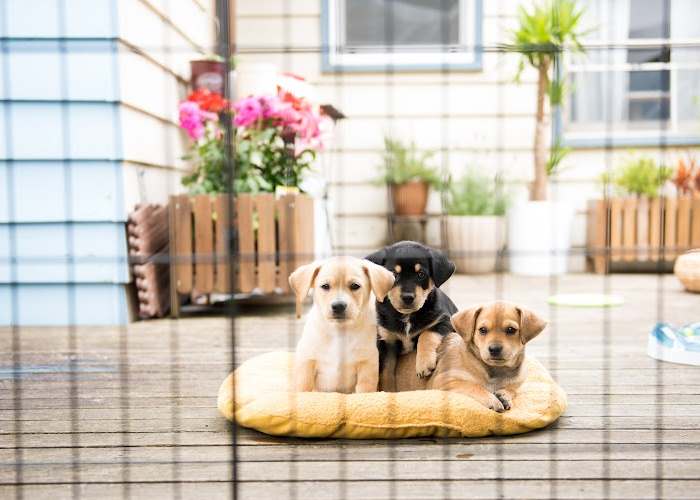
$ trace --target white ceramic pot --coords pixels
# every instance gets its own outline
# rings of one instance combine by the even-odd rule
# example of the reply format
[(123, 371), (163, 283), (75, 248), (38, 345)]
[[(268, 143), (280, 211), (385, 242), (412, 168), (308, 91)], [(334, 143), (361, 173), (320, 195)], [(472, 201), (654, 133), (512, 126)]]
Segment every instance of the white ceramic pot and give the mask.
[(505, 242), (505, 217), (499, 216), (447, 216), (446, 221), (448, 252), (451, 259), (455, 264), (458, 273), (487, 273), (495, 271), (499, 252), (503, 249)]
[(568, 266), (568, 260), (571, 243), (571, 226), (573, 222), (574, 212), (574, 206), (566, 202), (542, 201), (529, 201), (518, 203), (512, 206), (508, 213), (508, 242), (510, 269), (513, 274), (540, 276), (545, 276), (566, 273)]

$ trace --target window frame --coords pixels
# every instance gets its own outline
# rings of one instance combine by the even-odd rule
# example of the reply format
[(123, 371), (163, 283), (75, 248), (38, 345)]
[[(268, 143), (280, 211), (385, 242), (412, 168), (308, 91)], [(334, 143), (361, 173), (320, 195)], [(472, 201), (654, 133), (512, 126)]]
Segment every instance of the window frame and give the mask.
[(386, 52), (374, 54), (361, 53), (351, 54), (342, 54), (337, 50), (340, 46), (338, 40), (344, 36), (337, 32), (339, 10), (342, 2), (348, 0), (322, 0), (321, 28), (322, 32), (322, 73), (361, 72), (381, 72), (438, 71), (445, 69), (467, 71), (480, 71), (482, 67), (482, 44), (483, 0), (460, 0), (460, 30), (459, 35), (460, 43), (475, 48), (467, 52), (451, 52), (446, 54), (406, 52)]
[[(616, 40), (598, 39), (584, 42), (585, 47), (593, 49), (611, 47), (627, 50), (638, 48), (655, 48), (659, 46), (668, 46), (671, 51), (670, 62), (622, 63), (588, 63), (585, 59), (579, 63), (574, 62), (570, 53), (563, 59), (567, 81), (571, 86), (573, 74), (590, 74), (596, 72), (620, 72), (669, 70), (669, 119), (665, 120), (600, 122), (600, 131), (589, 130), (594, 124), (590, 123), (585, 127), (571, 123), (571, 106), (567, 105), (557, 108), (557, 113), (555, 117), (556, 133), (562, 140), (564, 146), (578, 148), (597, 148), (611, 146), (623, 147), (665, 145), (670, 146), (691, 146), (700, 145), (700, 124), (695, 132), (680, 127), (685, 123), (679, 120), (678, 104), (679, 106), (678, 70), (700, 70), (700, 62), (679, 62), (673, 60), (673, 50), (688, 47), (697, 47), (700, 38), (675, 38), (671, 35), (667, 38), (629, 38), (629, 32), (625, 38)], [(626, 88), (624, 96), (628, 99), (631, 95), (641, 93)], [(613, 130), (611, 135), (609, 129), (611, 125)]]

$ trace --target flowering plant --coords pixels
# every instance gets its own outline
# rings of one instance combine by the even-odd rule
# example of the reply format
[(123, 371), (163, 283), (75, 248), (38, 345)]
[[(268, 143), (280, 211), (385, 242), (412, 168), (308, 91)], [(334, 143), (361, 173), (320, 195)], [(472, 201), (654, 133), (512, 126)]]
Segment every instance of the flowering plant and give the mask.
[(308, 100), (297, 96), (279, 87), (277, 95), (248, 96), (232, 104), (218, 94), (202, 89), (193, 92), (180, 105), (179, 111), (180, 125), (194, 142), (190, 152), (186, 158), (193, 161), (194, 168), (191, 174), (184, 177), (182, 181), (192, 194), (226, 192), (224, 120), (232, 120), (235, 150), (235, 175), (233, 188), (237, 192), (274, 192), (277, 186), (298, 186), (302, 173), (311, 167), (316, 155), (323, 147), (324, 130), (328, 130), (330, 119)]

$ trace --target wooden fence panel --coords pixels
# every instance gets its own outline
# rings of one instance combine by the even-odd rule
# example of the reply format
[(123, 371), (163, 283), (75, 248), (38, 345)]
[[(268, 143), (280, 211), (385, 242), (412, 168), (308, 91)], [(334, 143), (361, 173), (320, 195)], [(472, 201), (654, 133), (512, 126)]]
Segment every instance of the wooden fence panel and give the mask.
[(288, 277), (293, 270), (291, 264), (291, 245), (292, 231), (291, 226), (293, 218), (293, 203), (294, 197), (290, 195), (285, 195), (276, 201), (278, 228), (277, 243), (278, 255), (278, 269), (277, 284), (283, 293), (288, 293), (290, 289), (288, 281)]
[(190, 198), (186, 195), (170, 196), (170, 206), (173, 213), (173, 223), (175, 242), (171, 247), (174, 267), (174, 279), (177, 292), (184, 294), (190, 293), (192, 288), (192, 216)]
[(213, 214), (215, 223), (214, 225), (215, 249), (216, 253), (215, 266), (215, 282), (214, 287), (217, 292), (222, 293), (229, 293), (232, 291), (230, 285), (230, 258), (231, 258), (229, 246), (230, 231), (232, 226), (229, 222), (229, 195), (218, 195), (214, 201), (214, 210)]
[(623, 218), (623, 214), (622, 210), (623, 206), (623, 200), (618, 198), (614, 198), (610, 200), (610, 237), (611, 259), (613, 261), (617, 261), (621, 260), (622, 254), (621, 250), (622, 246)]
[(637, 202), (636, 198), (631, 197), (623, 200), (623, 230), (622, 243), (623, 253), (622, 258), (626, 261), (634, 261), (636, 258), (636, 248), (637, 235), (636, 230)]
[(590, 247), (593, 251), (592, 258), (594, 272), (599, 273), (604, 273), (607, 269), (607, 257), (605, 252), (607, 247), (608, 205), (604, 200), (594, 200), (589, 203), (590, 225), (589, 229)]
[(251, 292), (256, 286), (255, 239), (253, 220), (253, 199), (251, 194), (238, 194), (236, 201), (236, 220), (238, 228), (238, 243), (239, 261), (238, 274), (239, 278), (238, 289), (240, 292), (247, 293)]
[(276, 283), (276, 272), (275, 257), (276, 253), (275, 234), (275, 199), (273, 194), (259, 194), (254, 197), (256, 210), (258, 217), (257, 251), (258, 271), (258, 286), (263, 293), (269, 293), (274, 291)]
[(295, 202), (295, 230), (294, 239), (295, 243), (293, 251), (295, 255), (296, 267), (312, 262), (314, 258), (314, 235), (313, 231), (314, 225), (313, 199), (307, 196), (298, 196)]
[(674, 197), (665, 198), (664, 217), (664, 259), (668, 261), (673, 261), (677, 255), (677, 219), (678, 215), (677, 206), (677, 199)]
[(649, 240), (650, 242), (649, 227), (650, 222), (649, 219), (649, 200), (645, 197), (640, 197), (637, 202), (637, 218), (636, 222), (637, 226), (637, 236), (636, 240), (637, 250), (637, 260), (641, 261), (645, 261), (649, 259)]
[(700, 196), (696, 195), (692, 200), (691, 231), (690, 244), (691, 248), (700, 248)]
[(650, 251), (650, 260), (655, 261), (659, 260), (661, 247), (663, 243), (663, 206), (659, 198), (654, 198), (650, 200)]
[(678, 215), (677, 224), (677, 236), (676, 241), (679, 253), (682, 253), (688, 250), (690, 246), (691, 222), (692, 199), (687, 196), (678, 197), (678, 204), (677, 211)]
[(195, 233), (195, 261), (194, 288), (197, 293), (211, 293), (214, 288), (214, 243), (211, 199), (209, 195), (198, 195), (193, 198)]

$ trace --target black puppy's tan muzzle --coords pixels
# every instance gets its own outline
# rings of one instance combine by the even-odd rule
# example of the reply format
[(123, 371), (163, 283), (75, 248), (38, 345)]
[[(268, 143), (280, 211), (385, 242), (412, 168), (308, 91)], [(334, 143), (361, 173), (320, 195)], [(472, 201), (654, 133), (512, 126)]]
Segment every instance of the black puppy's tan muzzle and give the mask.
[(413, 293), (408, 293), (402, 292), (400, 296), (403, 304), (408, 307), (409, 307), (413, 306), (415, 299), (415, 294)]

